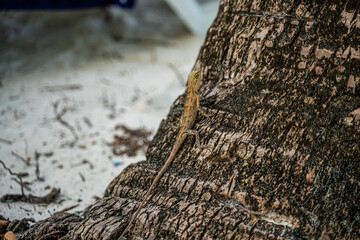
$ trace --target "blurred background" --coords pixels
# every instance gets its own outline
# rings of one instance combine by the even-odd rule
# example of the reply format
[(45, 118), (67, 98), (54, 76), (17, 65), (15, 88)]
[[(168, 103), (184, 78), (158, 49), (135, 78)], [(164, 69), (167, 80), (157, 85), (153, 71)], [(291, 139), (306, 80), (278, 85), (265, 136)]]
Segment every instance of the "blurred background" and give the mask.
[[(34, 204), (10, 201), (0, 202), (0, 215), (12, 219), (31, 217), (40, 220), (69, 207), (75, 207), (70, 211), (80, 211), (103, 195), (106, 186), (129, 164), (144, 160), (146, 148), (172, 103), (185, 89), (185, 81), (194, 64), (207, 30), (216, 15), (219, 4), (219, 0), (151, 0), (136, 0), (132, 8), (121, 8), (118, 4), (96, 8), (65, 11), (46, 10), (26, 11), (0, 11), (0, 160), (14, 173), (24, 173), (22, 185), (26, 195), (43, 196), (49, 193), (52, 188), (59, 188), (61, 193), (52, 204)], [(0, 197), (9, 194), (21, 194), (20, 185), (4, 166), (0, 164)], [(4, 10), (6, 1), (0, 2)]]

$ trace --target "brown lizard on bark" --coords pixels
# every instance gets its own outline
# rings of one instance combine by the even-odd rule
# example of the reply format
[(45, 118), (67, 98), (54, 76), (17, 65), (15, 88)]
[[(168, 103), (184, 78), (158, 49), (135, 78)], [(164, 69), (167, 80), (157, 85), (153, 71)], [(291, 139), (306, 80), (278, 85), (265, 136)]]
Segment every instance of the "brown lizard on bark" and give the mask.
[(154, 188), (166, 170), (174, 159), (176, 154), (182, 145), (187, 135), (196, 135), (196, 144), (200, 146), (197, 132), (191, 129), (195, 121), (196, 117), (197, 110), (199, 110), (203, 115), (207, 117), (207, 116), (200, 107), (200, 99), (197, 91), (199, 87), (200, 81), (200, 71), (192, 71), (189, 75), (187, 83), (188, 84), (185, 102), (184, 111), (179, 132), (176, 139), (171, 152), (168, 158), (162, 168), (158, 173), (152, 183), (150, 187), (144, 197), (143, 200), (137, 210), (133, 215), (125, 230), (123, 232), (119, 239), (122, 239), (127, 232), (130, 228), (133, 222), (136, 218), (146, 201), (151, 192)]

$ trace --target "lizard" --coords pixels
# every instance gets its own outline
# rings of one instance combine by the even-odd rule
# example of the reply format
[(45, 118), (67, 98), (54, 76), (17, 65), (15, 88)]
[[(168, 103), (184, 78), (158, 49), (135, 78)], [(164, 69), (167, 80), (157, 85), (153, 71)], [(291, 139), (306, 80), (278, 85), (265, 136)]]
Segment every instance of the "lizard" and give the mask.
[(195, 70), (190, 73), (188, 78), (186, 96), (185, 100), (184, 111), (181, 121), (180, 129), (170, 154), (165, 163), (154, 179), (150, 187), (146, 193), (143, 199), (136, 212), (133, 214), (131, 219), (126, 228), (123, 232), (119, 239), (122, 239), (129, 229), (139, 213), (146, 201), (151, 192), (155, 187), (158, 182), (162, 176), (174, 159), (177, 153), (188, 135), (195, 135), (196, 139), (196, 144), (199, 145), (199, 138), (197, 132), (191, 129), (195, 121), (197, 111), (208, 117), (205, 112), (201, 109), (200, 104), (200, 98), (197, 92), (200, 84), (201, 75), (199, 70)]

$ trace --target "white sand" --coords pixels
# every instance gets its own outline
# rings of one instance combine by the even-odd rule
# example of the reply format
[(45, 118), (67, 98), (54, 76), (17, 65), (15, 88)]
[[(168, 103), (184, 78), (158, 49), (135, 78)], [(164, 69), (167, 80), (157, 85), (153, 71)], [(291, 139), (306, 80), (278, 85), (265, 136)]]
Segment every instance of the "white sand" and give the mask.
[[(33, 181), (35, 177), (35, 151), (42, 153), (54, 152), (50, 157), (41, 156), (39, 160), (40, 174), (44, 181), (36, 181), (30, 185), (31, 190), (24, 193), (41, 196), (51, 192), (46, 186), (61, 188), (61, 194), (54, 204), (0, 203), (0, 215), (12, 219), (31, 217), (39, 220), (67, 207), (79, 204), (72, 212), (82, 210), (95, 201), (94, 196), (102, 197), (107, 185), (128, 165), (146, 159), (142, 153), (133, 158), (114, 156), (107, 143), (113, 141), (113, 135), (122, 133), (113, 129), (118, 123), (134, 128), (143, 127), (152, 131), (154, 136), (161, 120), (165, 118), (171, 104), (185, 89), (168, 64), (173, 64), (185, 79), (192, 67), (198, 54), (203, 38), (193, 36), (180, 28), (178, 36), (168, 37), (149, 33), (134, 38), (157, 39), (162, 41), (140, 41), (136, 44), (130, 40), (114, 41), (110, 36), (108, 25), (104, 20), (104, 12), (94, 11), (81, 16), (72, 17), (77, 21), (61, 21), (49, 15), (32, 17), (24, 24), (21, 14), (7, 14), (2, 20), (2, 26), (6, 25), (9, 43), (0, 51), (0, 80), (2, 84), (0, 88), (0, 138), (12, 141), (11, 145), (0, 140), (0, 159), (15, 172), (26, 172), (30, 175), (23, 181)], [(0, 195), (12, 193), (20, 193), (20, 187), (0, 164)], [(73, 139), (71, 132), (56, 120), (52, 105), (59, 101), (59, 109), (68, 108), (63, 119), (76, 129), (79, 140), (74, 147), (68, 145)], [(12, 154), (13, 152), (25, 157), (30, 157), (31, 166), (28, 166)], [(74, 89), (56, 90), (56, 86), (69, 87)], [(89, 119), (92, 126), (86, 124), (85, 118)], [(86, 159), (93, 167), (88, 164), (80, 164)], [(115, 167), (114, 162), (121, 162), (121, 166)], [(58, 16), (63, 20), (65, 16)]]

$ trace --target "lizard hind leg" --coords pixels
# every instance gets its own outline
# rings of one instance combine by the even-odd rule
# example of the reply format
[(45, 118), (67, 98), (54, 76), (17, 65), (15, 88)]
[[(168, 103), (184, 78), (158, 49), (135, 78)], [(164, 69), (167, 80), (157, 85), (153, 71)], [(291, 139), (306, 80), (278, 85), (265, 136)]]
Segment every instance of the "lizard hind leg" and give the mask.
[(206, 148), (208, 147), (204, 145), (201, 145), (200, 142), (200, 138), (198, 132), (194, 130), (187, 130), (186, 133), (188, 135), (193, 135), (195, 136), (196, 146), (201, 149)]

